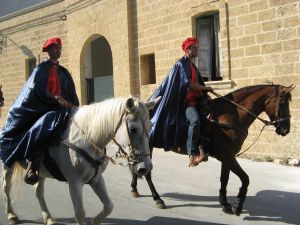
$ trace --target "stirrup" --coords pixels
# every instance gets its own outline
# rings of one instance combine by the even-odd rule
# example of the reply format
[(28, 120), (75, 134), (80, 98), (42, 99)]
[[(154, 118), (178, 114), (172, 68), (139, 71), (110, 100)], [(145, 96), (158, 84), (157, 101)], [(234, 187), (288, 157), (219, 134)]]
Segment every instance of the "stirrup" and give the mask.
[(33, 185), (37, 183), (39, 181), (39, 177), (38, 172), (37, 170), (33, 170), (32, 168), (28, 168), (24, 177), (24, 182), (27, 184)]
[(201, 144), (199, 147), (199, 154), (203, 156), (203, 162), (207, 162), (208, 161), (209, 153), (206, 153), (204, 150), (204, 148)]
[(189, 167), (194, 167), (200, 164), (203, 160), (202, 160), (197, 163), (193, 163), (193, 162), (195, 158), (201, 156), (199, 155), (190, 155), (189, 158)]

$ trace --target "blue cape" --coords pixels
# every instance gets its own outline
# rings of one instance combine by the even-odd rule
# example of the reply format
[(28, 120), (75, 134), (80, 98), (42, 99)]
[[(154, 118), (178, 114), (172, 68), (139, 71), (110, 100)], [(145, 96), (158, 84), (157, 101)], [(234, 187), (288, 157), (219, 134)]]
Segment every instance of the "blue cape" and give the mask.
[[(4, 126), (0, 135), (0, 157), (4, 164), (11, 167), (15, 161), (32, 158), (35, 151), (40, 151), (46, 147), (50, 139), (51, 138), (63, 131), (64, 126), (68, 120), (69, 111), (65, 108), (61, 108), (58, 104), (48, 97), (47, 92), (48, 73), (49, 69), (53, 64), (49, 61), (44, 61), (36, 67), (23, 87), (20, 93), (8, 113), (6, 124)], [(58, 68), (58, 75), (60, 80), (61, 96), (74, 105), (78, 107), (79, 103), (78, 98), (75, 90), (75, 86), (72, 78), (67, 69), (59, 65)]]
[[(150, 139), (150, 147), (163, 148), (166, 150), (176, 147), (180, 147), (185, 149), (187, 134), (187, 123), (185, 115), (186, 103), (186, 97), (188, 90), (188, 84), (191, 77), (190, 66), (191, 61), (184, 55), (179, 61), (177, 61), (166, 78), (149, 99), (152, 100), (160, 96), (163, 98), (161, 100), (150, 113), (151, 120)], [(196, 69), (200, 85), (204, 85), (203, 79), (201, 77), (200, 72)]]

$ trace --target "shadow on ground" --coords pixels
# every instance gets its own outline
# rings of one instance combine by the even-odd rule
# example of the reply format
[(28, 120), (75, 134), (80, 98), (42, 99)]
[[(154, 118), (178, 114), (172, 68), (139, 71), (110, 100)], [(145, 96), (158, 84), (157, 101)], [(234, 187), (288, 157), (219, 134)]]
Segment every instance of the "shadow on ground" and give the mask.
[[(163, 225), (211, 225), (224, 225), (219, 223), (214, 223), (191, 220), (181, 219), (177, 218), (161, 217), (153, 217), (146, 221), (135, 220), (119, 219), (110, 218), (106, 219), (103, 225)], [(60, 223), (58, 224), (69, 223), (74, 223), (76, 222), (72, 219), (64, 219), (60, 218), (62, 219), (56, 219), (56, 221)]]
[[(300, 193), (295, 193), (279, 191), (271, 190), (265, 190), (257, 193), (256, 196), (248, 196), (244, 205), (243, 214), (249, 214), (244, 216), (244, 220), (253, 221), (272, 221), (281, 222), (289, 224), (298, 224), (300, 220), (299, 206), (300, 198)], [(218, 203), (218, 196), (203, 196), (189, 195), (177, 193), (167, 193), (161, 196), (164, 197), (175, 199), (179, 201), (189, 201), (192, 203), (184, 204), (172, 205), (168, 205), (167, 208), (186, 207), (199, 207), (220, 208), (221, 211), (221, 207)], [(233, 202), (235, 198), (234, 196), (229, 196), (227, 201)], [(212, 202), (212, 204), (207, 204), (207, 202)]]

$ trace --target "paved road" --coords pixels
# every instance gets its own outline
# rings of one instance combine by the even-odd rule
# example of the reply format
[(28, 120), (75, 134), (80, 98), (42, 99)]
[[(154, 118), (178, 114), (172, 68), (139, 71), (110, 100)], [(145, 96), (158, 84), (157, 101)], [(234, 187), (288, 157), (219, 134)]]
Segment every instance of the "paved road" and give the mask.
[[(142, 198), (133, 198), (130, 194), (130, 184), (131, 178), (128, 169), (117, 166), (109, 165), (105, 173), (106, 183), (111, 196), (115, 205), (114, 211), (103, 224), (108, 225), (213, 225), (228, 224), (265, 225), (300, 224), (300, 211), (299, 207), (300, 197), (300, 168), (290, 167), (279, 165), (273, 163), (257, 162), (242, 159), (238, 160), (250, 177), (250, 184), (248, 192), (248, 197), (244, 206), (244, 210), (240, 217), (224, 214), (218, 203), (218, 198), (220, 163), (214, 159), (210, 159), (208, 163), (204, 163), (194, 168), (187, 168), (187, 157), (172, 153), (166, 153), (161, 150), (156, 150), (153, 159), (154, 166), (153, 177), (157, 189), (167, 205), (167, 209), (162, 210), (156, 208), (145, 180), (139, 180), (139, 190)], [(67, 185), (53, 180), (46, 180), (46, 199), (53, 215), (59, 224), (75, 224), (73, 210)], [(43, 224), (41, 214), (31, 186), (24, 185), (22, 194), (14, 203), (16, 211), (25, 224)], [(84, 191), (84, 204), (88, 218), (94, 216), (101, 208), (101, 204), (89, 186), (85, 186)], [(228, 186), (228, 196), (231, 201), (236, 194), (241, 183), (232, 173)], [(0, 225), (6, 225), (7, 221), (3, 211), (3, 199), (1, 195), (0, 214)]]

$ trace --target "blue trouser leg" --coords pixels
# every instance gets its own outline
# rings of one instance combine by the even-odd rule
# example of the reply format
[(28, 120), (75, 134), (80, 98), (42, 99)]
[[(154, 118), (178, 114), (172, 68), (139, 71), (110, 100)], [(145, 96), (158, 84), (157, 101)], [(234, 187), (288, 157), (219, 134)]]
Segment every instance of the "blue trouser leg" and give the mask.
[(189, 155), (198, 153), (198, 149), (200, 137), (200, 117), (196, 107), (188, 106), (186, 109), (186, 117), (189, 122), (188, 134), (187, 143), (187, 152)]

